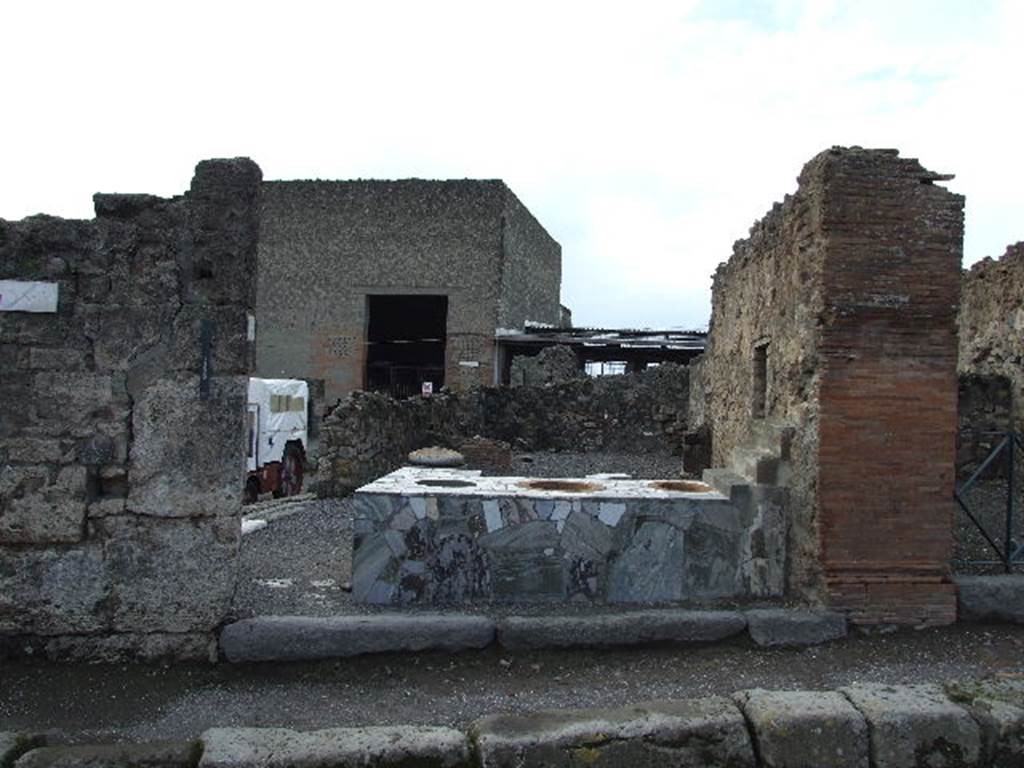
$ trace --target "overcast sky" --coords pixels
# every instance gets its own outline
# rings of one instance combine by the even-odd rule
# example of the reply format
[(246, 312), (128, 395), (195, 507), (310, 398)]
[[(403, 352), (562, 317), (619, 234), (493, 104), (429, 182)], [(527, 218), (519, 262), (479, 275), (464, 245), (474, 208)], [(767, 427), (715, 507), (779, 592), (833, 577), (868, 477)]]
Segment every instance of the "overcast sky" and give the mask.
[(201, 158), (248, 155), (261, 165), (265, 178), (503, 178), (563, 247), (563, 301), (573, 309), (575, 324), (623, 327), (698, 327), (707, 324), (711, 273), (754, 222), (794, 187), (801, 166), (820, 150), (836, 144), (897, 148), (934, 171), (958, 175), (947, 187), (967, 196), (965, 263), (1001, 254), (1008, 243), (1023, 239), (1024, 117), (1024, 2), (725, 0), (659, 2), (369, 2), (56, 2), (13, 0), (4, 4), (0, 68), (0, 218), (15, 219), (38, 212), (90, 218), (93, 191), (178, 194), (187, 188), (194, 165)]

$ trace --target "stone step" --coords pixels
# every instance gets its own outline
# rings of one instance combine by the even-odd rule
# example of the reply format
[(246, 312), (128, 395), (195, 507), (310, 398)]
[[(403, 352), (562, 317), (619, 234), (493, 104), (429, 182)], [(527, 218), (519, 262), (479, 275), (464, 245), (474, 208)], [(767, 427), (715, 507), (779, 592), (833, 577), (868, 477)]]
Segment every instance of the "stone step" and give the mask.
[(731, 496), (732, 487), (738, 485), (749, 485), (748, 479), (727, 468), (712, 468), (710, 469), (705, 469), (702, 474), (702, 480), (727, 497)]

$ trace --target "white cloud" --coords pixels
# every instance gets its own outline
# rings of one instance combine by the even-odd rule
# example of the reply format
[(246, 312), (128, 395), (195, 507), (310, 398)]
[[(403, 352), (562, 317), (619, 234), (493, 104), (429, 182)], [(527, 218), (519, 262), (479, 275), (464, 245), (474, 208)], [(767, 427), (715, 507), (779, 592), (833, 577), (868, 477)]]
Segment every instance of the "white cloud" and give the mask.
[(251, 155), (269, 178), (436, 177), (503, 177), (564, 247), (564, 294), (579, 324), (672, 326), (702, 324), (707, 316), (711, 272), (770, 205), (792, 189), (802, 164), (829, 145), (895, 146), (937, 171), (957, 173), (951, 188), (968, 195), (966, 261), (997, 253), (1021, 236), (1016, 191), (1024, 160), (1016, 146), (1022, 114), (1021, 55), (1014, 36), (1024, 22), (1024, 5), (1016, 3), (786, 1), (782, 3), (520, 3), (502, 6), (478, 2), (294, 3), (23, 3), (5, 9), (6, 41), (0, 52), (6, 114), (0, 146), (0, 217), (17, 218), (37, 211), (89, 217), (92, 191), (146, 191), (169, 195), (185, 190), (195, 161), (207, 156)]

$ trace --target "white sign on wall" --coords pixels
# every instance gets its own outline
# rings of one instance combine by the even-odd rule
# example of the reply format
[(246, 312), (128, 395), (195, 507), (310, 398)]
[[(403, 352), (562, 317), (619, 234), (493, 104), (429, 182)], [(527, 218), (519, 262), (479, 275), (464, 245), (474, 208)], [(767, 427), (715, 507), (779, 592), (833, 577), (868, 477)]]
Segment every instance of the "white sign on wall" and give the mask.
[(0, 311), (11, 311), (41, 313), (53, 313), (57, 312), (58, 296), (58, 283), (9, 280), (0, 280)]
[(422, 396), (427, 397), (433, 395), (433, 383), (431, 382), (427, 381), (422, 383), (421, 388), (421, 392)]

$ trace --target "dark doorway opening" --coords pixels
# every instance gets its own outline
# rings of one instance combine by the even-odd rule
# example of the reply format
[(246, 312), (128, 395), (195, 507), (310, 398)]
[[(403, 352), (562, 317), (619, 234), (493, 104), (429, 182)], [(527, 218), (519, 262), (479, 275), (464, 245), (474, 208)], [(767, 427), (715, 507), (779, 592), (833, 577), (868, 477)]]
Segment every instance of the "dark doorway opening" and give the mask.
[(436, 393), (444, 383), (448, 298), (444, 296), (420, 295), (370, 295), (368, 299), (369, 320), (367, 334), (368, 345), (366, 371), (366, 390), (386, 392), (397, 399), (421, 394), (424, 383), (429, 383)]

